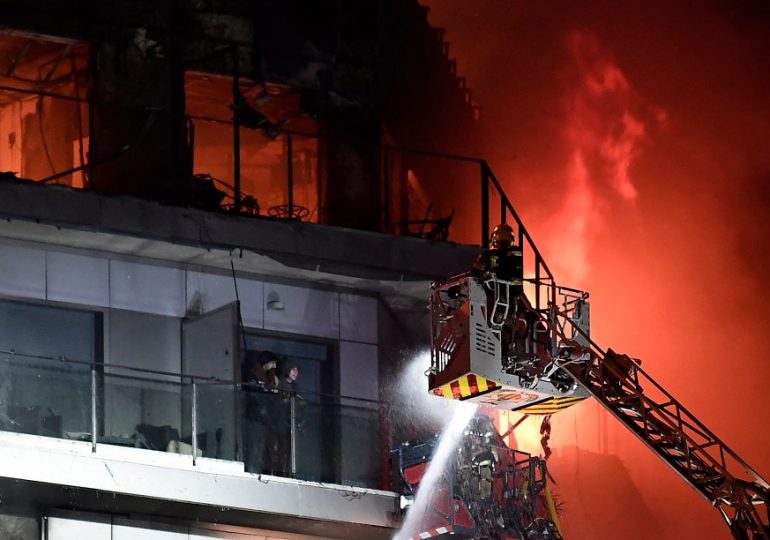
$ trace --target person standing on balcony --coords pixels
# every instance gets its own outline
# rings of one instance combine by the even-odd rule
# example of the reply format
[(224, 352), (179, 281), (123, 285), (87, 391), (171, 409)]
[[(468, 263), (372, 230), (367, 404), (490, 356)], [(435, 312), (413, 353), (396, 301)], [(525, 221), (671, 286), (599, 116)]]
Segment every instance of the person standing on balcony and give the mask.
[(302, 399), (297, 395), (297, 381), (299, 374), (299, 368), (296, 363), (288, 362), (283, 367), (283, 374), (279, 379), (277, 388), (280, 399), (276, 400), (273, 418), (273, 443), (272, 448), (273, 474), (280, 476), (291, 476), (292, 432), (297, 426), (297, 420), (296, 416), (298, 399)]
[(244, 371), (242, 375), (244, 403), (244, 420), (243, 429), (244, 463), (247, 472), (261, 473), (265, 471), (266, 457), (268, 439), (273, 428), (273, 420), (271, 416), (272, 402), (277, 400), (278, 379), (276, 375), (277, 365), (277, 358), (275, 354), (269, 351), (248, 351), (244, 363)]

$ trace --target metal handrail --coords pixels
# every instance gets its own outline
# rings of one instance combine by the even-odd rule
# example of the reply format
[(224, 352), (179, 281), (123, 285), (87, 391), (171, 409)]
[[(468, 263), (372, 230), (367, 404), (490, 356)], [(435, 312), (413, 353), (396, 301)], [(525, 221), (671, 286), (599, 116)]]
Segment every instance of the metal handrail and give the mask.
[[(482, 179), (482, 197), (481, 202), (482, 208), (488, 208), (490, 186), (501, 197), (500, 217), (498, 223), (506, 222), (507, 214), (511, 215), (520, 231), (520, 238), (527, 241), (539, 261), (543, 266), (548, 277), (553, 278), (552, 273), (545, 263), (531, 236), (511, 203), (498, 179), (494, 174), (490, 165), (485, 159), (475, 156), (449, 153), (417, 148), (383, 144), (378, 148), (386, 153), (407, 154), (458, 162), (471, 163), (479, 166)], [(285, 136), (290, 144), (293, 136), (329, 141), (336, 138), (319, 134), (294, 130), (281, 126), (277, 126), (276, 131)], [(486, 247), (488, 239), (489, 212), (483, 212), (479, 245)], [(191, 115), (191, 119), (218, 123), (235, 126), (233, 119), (225, 119), (207, 116)], [(291, 143), (288, 147), (289, 154), (287, 162), (289, 169), (288, 173), (289, 202), (293, 201), (293, 181), (291, 168), (292, 156)], [(388, 182), (390, 178), (384, 178), (384, 183)]]
[[(195, 375), (182, 374), (177, 372), (141, 368), (119, 364), (115, 364), (96, 361), (92, 362), (68, 358), (64, 355), (52, 356), (19, 352), (13, 349), (7, 350), (0, 349), (0, 359), (4, 354), (8, 357), (20, 357), (48, 361), (58, 364), (68, 364), (97, 369), (102, 368), (124, 370), (140, 374), (179, 378), (181, 381), (165, 380), (160, 380), (156, 378), (110, 373), (103, 374), (107, 377), (183, 386), (194, 384), (216, 386), (232, 386), (240, 389), (250, 386), (248, 382)], [(386, 404), (382, 401), (344, 395), (321, 392), (312, 392), (302, 391), (303, 395), (318, 397), (332, 398), (380, 406)]]
[[(192, 466), (198, 466), (201, 453), (198, 436), (208, 428), (206, 424), (201, 425), (202, 411), (206, 410), (207, 397), (200, 390), (220, 386), (229, 390), (228, 399), (233, 401), (232, 418), (231, 430), (227, 436), (231, 441), (235, 441), (235, 454), (229, 454), (222, 458), (218, 452), (211, 455), (216, 458), (241, 461), (243, 457), (239, 450), (240, 428), (243, 413), (237, 393), (248, 387), (249, 383), (190, 377), (188, 381), (166, 381), (147, 377), (147, 375), (170, 375), (181, 377), (179, 373), (122, 366), (126, 370), (134, 372), (132, 376), (99, 372), (101, 368), (114, 366), (100, 362), (87, 362), (70, 359), (62, 355), (23, 354), (13, 350), (0, 350), (0, 364), (4, 355), (7, 366), (25, 366), (24, 360), (36, 360), (41, 362), (27, 362), (26, 367), (34, 369), (36, 375), (46, 370), (45, 365), (49, 362), (59, 372), (82, 375), (83, 390), (90, 386), (90, 405), (81, 412), (89, 418), (84, 418), (81, 430), (88, 433), (87, 440), (92, 453), (98, 453), (101, 445), (115, 442), (105, 438), (108, 418), (101, 411), (100, 398), (106, 387), (105, 382), (111, 378), (168, 385), (180, 391), (180, 399), (185, 395), (181, 390), (191, 391), (187, 395), (190, 400), (186, 404), (182, 401), (180, 423), (172, 425), (184, 436), (190, 435), (190, 445), (189, 450)], [(279, 393), (266, 393), (265, 397), (272, 396), (291, 407), (290, 424), (290, 441), (287, 470), (283, 473), (295, 478), (298, 476), (298, 448), (300, 432), (302, 425), (298, 410), (299, 400), (313, 396), (327, 396), (335, 398), (335, 402), (306, 403), (311, 406), (334, 407), (334, 411), (325, 410), (319, 421), (330, 414), (336, 418), (345, 418), (345, 411), (356, 412), (354, 418), (364, 411), (370, 414), (365, 418), (371, 418), (387, 416), (384, 402), (349, 396), (342, 396), (312, 392), (289, 395)], [(385, 467), (379, 459), (371, 460), (372, 467)], [(75, 366), (89, 369), (73, 371), (67, 369)], [(376, 475), (381, 478), (387, 466)], [(384, 487), (382, 483), (368, 487)], [(339, 480), (344, 484), (346, 477)], [(138, 390), (147, 390), (140, 386)], [(387, 444), (382, 439), (380, 444)]]

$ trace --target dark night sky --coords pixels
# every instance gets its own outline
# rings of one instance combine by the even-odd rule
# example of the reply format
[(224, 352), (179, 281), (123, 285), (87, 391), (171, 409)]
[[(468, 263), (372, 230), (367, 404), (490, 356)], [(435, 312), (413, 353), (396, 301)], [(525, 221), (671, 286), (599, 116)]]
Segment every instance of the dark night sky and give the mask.
[[(514, 2), (510, 0), (431, 0), (430, 22), (446, 28), (451, 51), (481, 106), (487, 157), (560, 281), (592, 292), (592, 335), (599, 344), (642, 359), (643, 367), (762, 475), (770, 476), (767, 388), (770, 383), (770, 361), (765, 352), (770, 323), (766, 300), (770, 253), (770, 3), (755, 1), (640, 1)], [(718, 513), (595, 405), (586, 402), (554, 419), (555, 456), (552, 460), (568, 538), (623, 538), (730, 539)]]

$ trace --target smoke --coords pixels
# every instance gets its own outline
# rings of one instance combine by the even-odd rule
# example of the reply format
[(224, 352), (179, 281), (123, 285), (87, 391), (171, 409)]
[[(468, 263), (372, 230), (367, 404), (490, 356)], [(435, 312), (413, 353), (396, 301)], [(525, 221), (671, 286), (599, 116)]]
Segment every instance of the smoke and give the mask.
[(597, 183), (605, 182), (625, 200), (635, 200), (638, 194), (629, 174), (630, 166), (639, 153), (639, 147), (646, 130), (643, 120), (632, 110), (639, 101), (625, 75), (605, 51), (596, 35), (574, 30), (566, 40), (571, 62), (569, 67), (575, 80), (564, 81), (565, 121), (564, 136), (571, 153), (579, 158), (580, 164), (579, 174), (584, 172), (585, 162), (593, 157), (599, 162), (595, 172)]
[(416, 436), (441, 432), (460, 406), (460, 402), (436, 396), (428, 392), (428, 379), (426, 374), (431, 364), (430, 350), (407, 351), (405, 366), (401, 371), (394, 387), (390, 389), (393, 400), (399, 404), (398, 414), (401, 426), (397, 426), (399, 433), (404, 434), (414, 432)]
[(564, 256), (556, 261), (555, 270), (558, 276), (565, 276), (565, 282), (577, 284), (582, 282), (589, 269), (589, 242), (593, 237), (593, 233), (599, 225), (599, 219), (595, 209), (596, 204), (594, 194), (590, 184), (589, 174), (583, 152), (575, 150), (572, 155), (566, 173), (570, 181), (560, 211), (554, 215), (550, 227), (553, 232), (549, 236), (550, 244), (555, 243), (560, 236), (571, 239), (568, 243), (563, 243), (559, 250)]
[(413, 534), (420, 532), (418, 528), (452, 452), (456, 447), (468, 423), (477, 410), (477, 405), (470, 403), (465, 403), (436, 396), (428, 392), (428, 381), (426, 373), (431, 363), (430, 350), (420, 350), (407, 353), (406, 364), (390, 393), (398, 406), (398, 418), (391, 418), (394, 430), (401, 442), (416, 438), (424, 438), (436, 433), (442, 433), (431, 461), (420, 484), (417, 496), (413, 504), (409, 509), (402, 527), (394, 536), (394, 540), (406, 540)]

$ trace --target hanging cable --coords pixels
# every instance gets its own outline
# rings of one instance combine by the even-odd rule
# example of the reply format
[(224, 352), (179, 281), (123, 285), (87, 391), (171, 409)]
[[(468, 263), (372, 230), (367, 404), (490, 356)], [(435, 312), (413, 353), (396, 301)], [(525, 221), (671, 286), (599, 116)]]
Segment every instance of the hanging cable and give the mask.
[(232, 255), (232, 251), (230, 252), (231, 257), (230, 260), (232, 276), (235, 291), (237, 306), (238, 322), (242, 339), (243, 345), (243, 351), (247, 351), (247, 346), (246, 335), (243, 322), (241, 305), (239, 297), (237, 282)]

